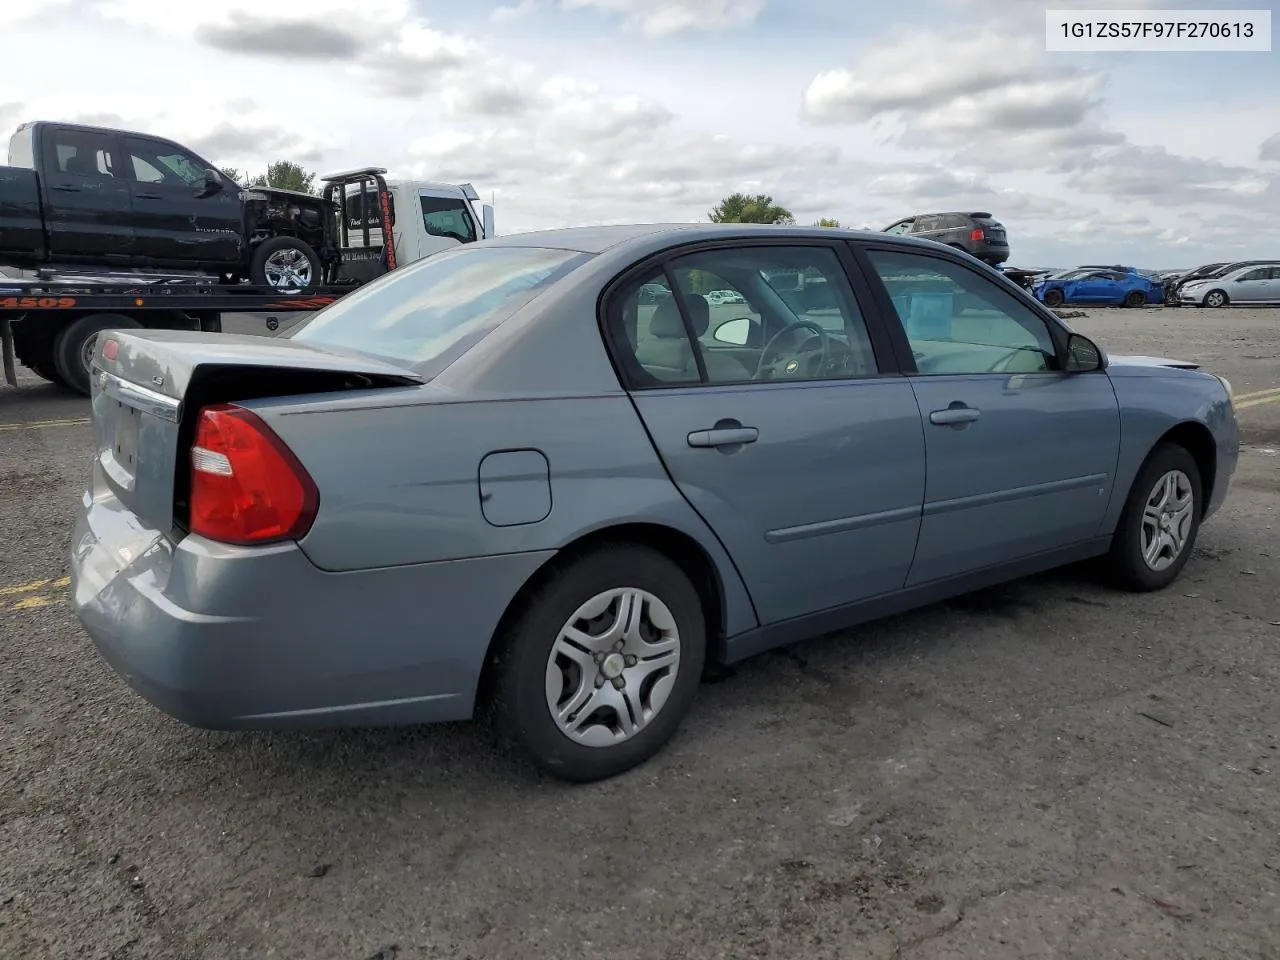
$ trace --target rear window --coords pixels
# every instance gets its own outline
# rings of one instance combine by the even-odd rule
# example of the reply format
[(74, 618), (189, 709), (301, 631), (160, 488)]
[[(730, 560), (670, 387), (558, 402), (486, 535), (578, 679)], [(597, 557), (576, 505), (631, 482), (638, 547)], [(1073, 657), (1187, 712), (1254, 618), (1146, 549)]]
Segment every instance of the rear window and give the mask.
[(527, 247), (466, 247), (439, 253), (396, 270), (360, 288), (310, 317), (287, 334), (290, 339), (370, 353), (414, 366), (427, 376), (436, 374), (545, 289), (591, 258), (588, 254), (558, 249)]

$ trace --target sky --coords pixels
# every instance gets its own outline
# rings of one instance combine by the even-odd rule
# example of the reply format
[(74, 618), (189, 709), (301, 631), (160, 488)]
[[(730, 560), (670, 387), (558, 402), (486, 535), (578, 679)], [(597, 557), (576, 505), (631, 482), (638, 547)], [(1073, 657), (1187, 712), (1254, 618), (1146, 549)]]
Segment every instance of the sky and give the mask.
[(290, 159), (320, 173), (360, 166), (385, 166), (394, 176), (471, 183), (495, 205), (498, 233), (603, 223), (698, 221), (734, 190), (769, 194), (805, 224), (824, 216), (875, 230), (912, 213), (953, 210), (990, 211), (1009, 229), (1013, 266), (1113, 263), (1170, 269), (1221, 260), (1280, 256), (1280, 53), (1046, 53), (1044, 8), (1276, 9), (1276, 1), (936, 0), (327, 0), (271, 5), (245, 0), (1, 0), (0, 25), (7, 42), (0, 68), (0, 133), (31, 119), (81, 121), (156, 133), (183, 143), (218, 166), (259, 172), (272, 160)]

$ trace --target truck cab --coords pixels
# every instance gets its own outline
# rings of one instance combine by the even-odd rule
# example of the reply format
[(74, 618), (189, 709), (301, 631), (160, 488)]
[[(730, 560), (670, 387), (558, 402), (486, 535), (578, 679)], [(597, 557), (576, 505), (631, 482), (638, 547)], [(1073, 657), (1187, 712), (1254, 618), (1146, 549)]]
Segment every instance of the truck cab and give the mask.
[[(391, 179), (386, 181), (393, 213), (395, 251), (397, 263), (408, 263), (456, 245), (494, 236), (493, 206), (479, 203), (480, 197), (470, 183), (457, 185), (441, 182)], [(364, 245), (362, 228), (366, 220), (372, 229), (380, 228), (381, 213), (376, 204), (365, 205), (363, 216), (359, 213), (361, 189), (360, 184), (348, 184), (345, 188), (349, 203), (348, 227), (352, 246)]]
[[(457, 184), (433, 181), (385, 179), (386, 168), (361, 168), (322, 177), (335, 201), (337, 228), (343, 261), (338, 280), (365, 281), (383, 270), (415, 261), (458, 245), (495, 236), (493, 205), (480, 203), (479, 195), (471, 183)], [(384, 258), (383, 207), (381, 197), (385, 193), (392, 226), (393, 258)]]

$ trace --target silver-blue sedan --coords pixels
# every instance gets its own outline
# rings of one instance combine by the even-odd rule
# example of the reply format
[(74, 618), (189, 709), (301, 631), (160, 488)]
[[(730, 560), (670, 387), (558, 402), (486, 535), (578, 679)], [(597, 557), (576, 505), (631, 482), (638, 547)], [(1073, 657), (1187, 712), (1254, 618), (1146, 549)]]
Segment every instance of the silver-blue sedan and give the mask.
[(957, 250), (886, 234), (775, 226), (653, 224), (540, 232), (482, 241), (411, 264), (349, 294), (280, 339), (164, 331), (111, 331), (98, 337), (92, 403), (96, 451), (72, 543), (74, 609), (104, 658), (144, 698), (186, 723), (209, 728), (296, 728), (454, 721), (487, 708), (540, 768), (582, 782), (617, 774), (655, 754), (687, 716), (704, 670), (793, 641), (1073, 561), (1096, 558), (1121, 588), (1160, 590), (1180, 575), (1202, 522), (1222, 504), (1237, 461), (1237, 426), (1228, 382), (1171, 359), (1109, 356), (1012, 283)]

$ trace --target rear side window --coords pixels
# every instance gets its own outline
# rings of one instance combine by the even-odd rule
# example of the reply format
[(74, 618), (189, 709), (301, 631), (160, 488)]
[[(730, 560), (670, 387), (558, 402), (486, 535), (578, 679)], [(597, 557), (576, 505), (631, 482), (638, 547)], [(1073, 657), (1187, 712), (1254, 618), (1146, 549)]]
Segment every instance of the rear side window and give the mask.
[(591, 258), (588, 254), (558, 249), (527, 247), (482, 247), (468, 246), (439, 253), (384, 275), (317, 313), (289, 333), (290, 339), (365, 352), (418, 366), (425, 375), (437, 373), (551, 285)]
[(91, 178), (115, 177), (119, 167), (111, 138), (97, 132), (59, 129), (53, 132), (49, 141), (53, 148), (53, 161), (57, 173), (80, 177)]

